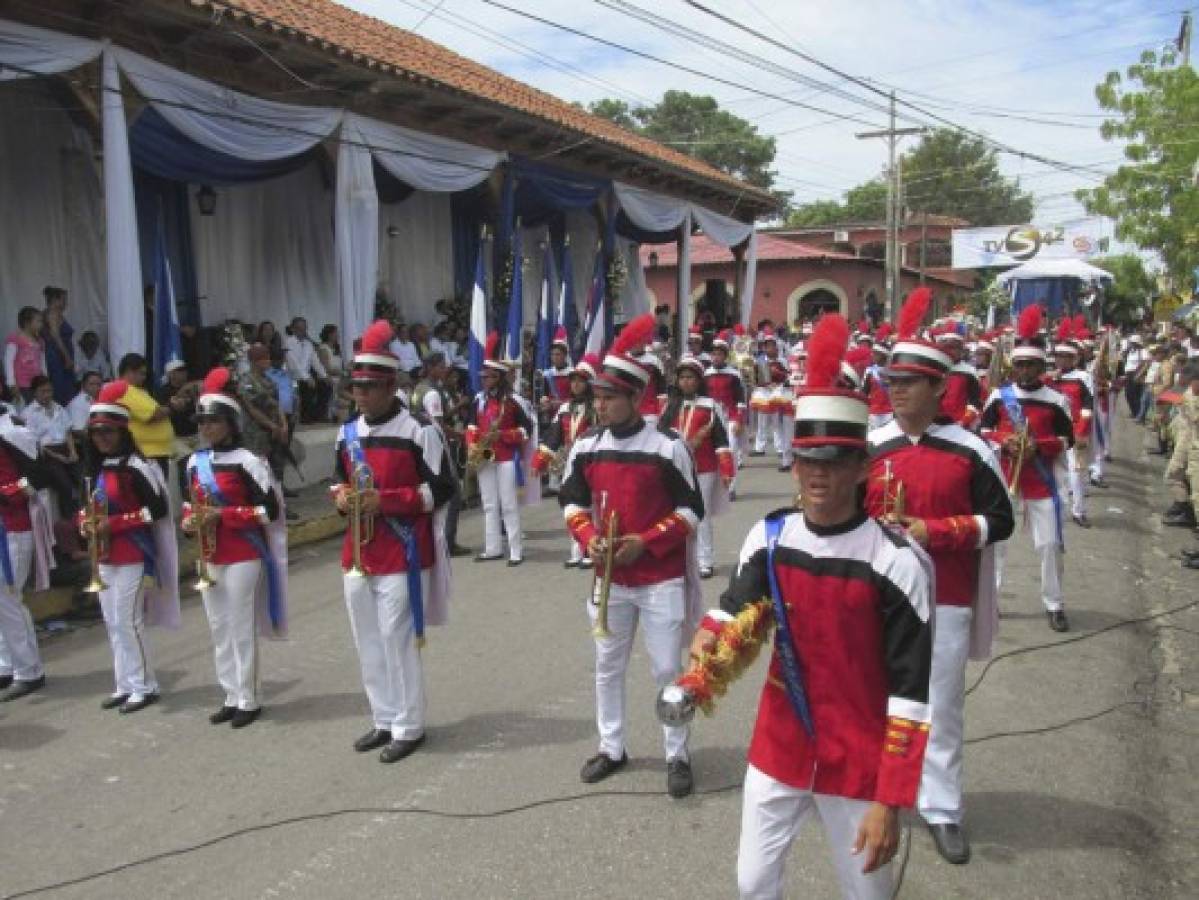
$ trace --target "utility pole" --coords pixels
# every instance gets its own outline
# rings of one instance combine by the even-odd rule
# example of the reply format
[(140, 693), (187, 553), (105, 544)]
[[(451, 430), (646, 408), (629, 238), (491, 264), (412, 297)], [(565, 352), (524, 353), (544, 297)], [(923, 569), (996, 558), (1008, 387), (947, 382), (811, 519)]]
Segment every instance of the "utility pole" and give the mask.
[(893, 321), (898, 307), (899, 287), (900, 282), (899, 237), (902, 203), (900, 175), (896, 154), (899, 139), (904, 136), (926, 133), (927, 129), (923, 127), (897, 128), (895, 94), (891, 90), (889, 109), (889, 128), (885, 130), (866, 132), (855, 134), (858, 139), (887, 138), (888, 147), (887, 190), (887, 233), (885, 259), (886, 318)]
[(1192, 15), (1190, 11), (1184, 12), (1178, 40), (1179, 47), (1182, 57), (1182, 63), (1185, 67), (1190, 65), (1190, 55), (1193, 23), (1192, 20)]

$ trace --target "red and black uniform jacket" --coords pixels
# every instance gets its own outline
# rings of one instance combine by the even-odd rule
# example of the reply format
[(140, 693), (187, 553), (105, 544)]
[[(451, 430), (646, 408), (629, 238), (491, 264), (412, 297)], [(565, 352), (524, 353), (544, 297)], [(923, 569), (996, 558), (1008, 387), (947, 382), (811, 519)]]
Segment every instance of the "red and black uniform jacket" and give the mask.
[(466, 427), (465, 440), (468, 449), (484, 438), (494, 425), (499, 436), (492, 444), (495, 463), (508, 462), (520, 455), (524, 444), (533, 432), (533, 425), (523, 406), (508, 392), (498, 393), (478, 392), (471, 407), (473, 422)]
[[(98, 477), (102, 479), (107, 498), (109, 532), (108, 551), (102, 560), (111, 565), (131, 565), (144, 563), (146, 557), (133, 536), (138, 533), (143, 535), (142, 542), (152, 542), (151, 524), (169, 514), (167, 495), (160, 490), (155, 465), (136, 452), (126, 456), (108, 457), (103, 460)], [(78, 523), (82, 523), (85, 513), (82, 509), (77, 517)]]
[(932, 424), (914, 443), (894, 421), (871, 433), (870, 469), (867, 484), (867, 510), (876, 518), (883, 514), (888, 467), (892, 482), (890, 490), (903, 484), (905, 515), (924, 520), (929, 534), (928, 552), (935, 567), (937, 604), (972, 607), (977, 592), (981, 551), (986, 545), (1007, 539), (1014, 529), (1014, 515), (1003, 474), (992, 448), (982, 439), (957, 424)]
[[(451, 498), (454, 490), (449, 469), (445, 465), (444, 447), (439, 429), (432, 424), (424, 424), (410, 413), (397, 401), (390, 411), (377, 419), (357, 418), (358, 439), (380, 497), (380, 513), (373, 522), (373, 536), (361, 551), (362, 565), (368, 575), (386, 575), (407, 572), (409, 567), (405, 544), (383, 518), (393, 518), (415, 527), (422, 571), (434, 565), (432, 512)], [(340, 432), (335, 450), (337, 478), (341, 484), (348, 484), (354, 465)], [(353, 558), (351, 531), (347, 528), (342, 551), (342, 568), (349, 568)]]
[(647, 425), (639, 418), (635, 423), (618, 428), (608, 427), (592, 430), (576, 441), (568, 460), (558, 498), (571, 534), (584, 548), (596, 534), (604, 535), (610, 514), (617, 515), (617, 535), (637, 533), (645, 540), (646, 551), (635, 563), (613, 569), (612, 582), (625, 587), (647, 586), (683, 577), (686, 569), (687, 542), (705, 513), (691, 454), (682, 441)]
[(708, 366), (704, 376), (704, 381), (708, 395), (720, 405), (724, 412), (726, 420), (731, 423), (742, 423), (747, 400), (744, 382), (738, 369), (726, 363), (723, 367)]
[(888, 388), (881, 382), (879, 373), (872, 368), (867, 370), (863, 380), (863, 389), (867, 399), (869, 415), (880, 415), (891, 414), (893, 411)]
[(571, 396), (570, 380), (573, 369), (567, 365), (560, 369), (549, 368), (542, 371), (545, 381), (544, 395), (559, 402), (567, 402)]
[(36, 438), (25, 428), (9, 420), (4, 427), (5, 434), (0, 437), (0, 514), (6, 531), (10, 533), (28, 532), (32, 529), (27, 489), (33, 490), (41, 485), (41, 471), (36, 455)]
[[(775, 572), (788, 619), (812, 718), (814, 736), (810, 736), (790, 705), (777, 652), (771, 659), (748, 755), (750, 764), (771, 777), (794, 788), (901, 807), (912, 807), (917, 795), (930, 720), (929, 689), (932, 647), (930, 580), (910, 543), (861, 513), (839, 526), (820, 528), (795, 511), (784, 519), (774, 557)], [(738, 567), (720, 601), (721, 610), (706, 617), (704, 627), (737, 614), (745, 605), (770, 595), (765, 523), (759, 522), (749, 533), (742, 548)]]
[(1089, 381), (1089, 376), (1081, 370), (1074, 369), (1060, 374), (1048, 382), (1049, 387), (1066, 397), (1069, 402), (1073, 427), (1076, 440), (1089, 440), (1095, 404)]
[(659, 429), (666, 433), (673, 432), (691, 447), (693, 439), (707, 428), (707, 433), (693, 450), (696, 471), (700, 474), (719, 472), (723, 478), (732, 479), (735, 474), (735, 463), (722, 414), (715, 401), (709, 397), (696, 397), (688, 399), (677, 395), (670, 400), (658, 423)]
[[(1056, 458), (1074, 443), (1069, 403), (1063, 395), (1041, 384), (1036, 390), (1028, 391), (1018, 386), (1013, 388), (1029, 428), (1029, 435), (1035, 445), (1037, 455), (1050, 470)], [(995, 390), (991, 393), (981, 416), (981, 434), (988, 441), (1000, 445), (1005, 437), (1017, 433), (999, 391)], [(1031, 459), (1025, 459), (1020, 472), (1018, 490), (1028, 500), (1039, 500), (1051, 497), (1050, 489), (1036, 469)], [(1001, 459), (1006, 484), (1010, 478), (1013, 459), (1003, 452)]]
[(945, 391), (941, 399), (939, 415), (966, 427), (971, 426), (977, 419), (982, 407), (982, 399), (981, 388), (977, 371), (967, 363), (959, 362), (950, 370), (945, 379)]
[(533, 468), (537, 471), (543, 471), (554, 455), (564, 447), (570, 448), (582, 434), (594, 427), (597, 422), (597, 414), (590, 399), (576, 399), (560, 405), (533, 462)]
[[(215, 545), (211, 562), (219, 566), (260, 559), (258, 552), (247, 537), (247, 532), (256, 532), (265, 539), (263, 528), (267, 523), (277, 520), (280, 512), (277, 496), (271, 485), (271, 474), (267, 462), (246, 448), (230, 446), (213, 450), (211, 457), (213, 476), (224, 502), (223, 506), (211, 497), (206, 501), (221, 512), (215, 531)], [(187, 464), (188, 484), (201, 495), (208, 490), (198, 477), (193, 456)], [(184, 502), (183, 519), (189, 519), (192, 513), (191, 502)]]

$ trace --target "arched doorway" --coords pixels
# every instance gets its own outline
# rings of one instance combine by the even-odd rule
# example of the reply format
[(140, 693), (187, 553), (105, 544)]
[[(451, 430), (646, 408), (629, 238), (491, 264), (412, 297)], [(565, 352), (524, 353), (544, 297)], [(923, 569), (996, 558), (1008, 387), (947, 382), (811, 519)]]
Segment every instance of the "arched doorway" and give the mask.
[(798, 320), (811, 320), (826, 312), (839, 312), (845, 316), (848, 311), (848, 300), (842, 288), (834, 282), (827, 280), (808, 281), (794, 290), (789, 297), (787, 304), (788, 322), (792, 323)]

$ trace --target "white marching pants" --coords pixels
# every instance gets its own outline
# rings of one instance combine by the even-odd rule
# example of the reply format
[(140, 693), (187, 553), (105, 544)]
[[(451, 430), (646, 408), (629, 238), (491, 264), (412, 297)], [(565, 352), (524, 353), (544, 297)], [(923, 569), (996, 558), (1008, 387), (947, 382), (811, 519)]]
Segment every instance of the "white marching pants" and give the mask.
[(932, 717), (916, 808), (927, 824), (961, 824), (963, 817), (962, 792), (962, 770), (964, 726), (965, 681), (972, 611), (970, 607), (938, 605), (936, 609), (929, 700)]
[[(1032, 532), (1034, 547), (1040, 559), (1042, 598), (1043, 605), (1047, 613), (1064, 609), (1062, 582), (1064, 567), (1063, 550), (1058, 541), (1057, 519), (1051, 498), (1036, 500), (1023, 500), (1025, 520)], [(1002, 589), (1006, 557), (1006, 541), (996, 544), (996, 586), (998, 592)]]
[(713, 523), (712, 509), (716, 490), (721, 489), (720, 476), (718, 472), (697, 474), (698, 484), (702, 495), (705, 513), (698, 526), (697, 533), (697, 550), (698, 564), (700, 568), (709, 568), (714, 566)]
[[(1093, 421), (1091, 443), (1093, 449), (1090, 462), (1090, 475), (1093, 479), (1102, 480), (1104, 476), (1107, 460), (1111, 455), (1113, 432), (1114, 416), (1102, 409), (1097, 400)], [(1098, 438), (1102, 428), (1103, 442)]]
[[(685, 610), (683, 579), (679, 578), (652, 585), (631, 588), (612, 584), (609, 597), (608, 620), (609, 637), (596, 639), (596, 675), (597, 726), (600, 738), (599, 751), (618, 761), (625, 754), (625, 691), (626, 673), (639, 617), (642, 621), (645, 643), (655, 684), (661, 689), (682, 673), (683, 629)], [(687, 742), (689, 731), (688, 726), (663, 726), (665, 758), (688, 760)], [(589, 602), (586, 606), (593, 626), (598, 612), (597, 603)]]
[(144, 567), (142, 563), (115, 565), (101, 564), (99, 568), (100, 578), (108, 586), (98, 594), (113, 656), (115, 681), (114, 695), (127, 695), (131, 701), (140, 701), (148, 695), (158, 693), (159, 688), (154, 673), (145, 634), (145, 614), (143, 592)]
[(484, 463), (479, 469), (477, 475), (484, 517), (485, 537), (484, 555), (497, 556), (502, 553), (502, 537), (501, 526), (507, 537), (510, 559), (521, 559), (523, 553), (516, 479), (516, 461)]
[(22, 590), (29, 576), (33, 560), (33, 532), (9, 532), (7, 538), (9, 555), (12, 565), (14, 580), (13, 586), (8, 586), (0, 575), (0, 675), (9, 676), (21, 681), (31, 681), (42, 677), (44, 671), (37, 643), (36, 633), (31, 615), (22, 598)]
[(1081, 517), (1087, 515), (1086, 491), (1087, 469), (1085, 461), (1087, 450), (1076, 445), (1067, 449), (1066, 457), (1067, 477), (1071, 499), (1071, 515)]
[(738, 891), (742, 900), (782, 900), (786, 858), (793, 842), (806, 820), (817, 815), (824, 828), (843, 895), (848, 900), (889, 900), (894, 882), (890, 862), (866, 876), (861, 870), (865, 863), (865, 854), (853, 855), (851, 851), (862, 819), (871, 804), (867, 801), (810, 792), (783, 784), (750, 765), (747, 769), (743, 789), (743, 806), (737, 868)]
[(758, 427), (755, 439), (755, 452), (761, 453), (765, 452), (767, 436), (771, 436), (774, 449), (780, 460), (780, 464), (790, 466), (792, 461), (791, 432), (793, 420), (776, 412), (767, 413), (758, 411)]
[(225, 694), (224, 705), (250, 711), (260, 707), (260, 693), (255, 593), (264, 574), (261, 560), (250, 560), (228, 565), (209, 565), (208, 569), (216, 584), (202, 591), (203, 601), (213, 639), (215, 669), (218, 681)]
[[(343, 576), (343, 585), (352, 631), (359, 657), (363, 684), (370, 705), (375, 728), (391, 732), (394, 740), (414, 740), (423, 735), (425, 723), (425, 702), (423, 664), (416, 644), (414, 624), (408, 594), (407, 573), (358, 577)], [(429, 574), (422, 571), (422, 596), (428, 597)]]
[(739, 469), (744, 465), (744, 458), (746, 430), (741, 422), (728, 419), (728, 433), (729, 443), (734, 453), (736, 468)]

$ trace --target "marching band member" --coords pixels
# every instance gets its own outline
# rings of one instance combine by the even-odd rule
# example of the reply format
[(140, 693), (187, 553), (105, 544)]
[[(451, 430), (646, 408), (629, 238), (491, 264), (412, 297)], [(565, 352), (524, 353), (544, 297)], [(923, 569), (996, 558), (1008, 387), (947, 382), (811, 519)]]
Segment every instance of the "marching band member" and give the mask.
[[(1050, 628), (1061, 633), (1069, 629), (1062, 596), (1063, 551), (1061, 498), (1054, 470), (1058, 457), (1074, 443), (1068, 400), (1042, 383), (1047, 357), (1040, 335), (1041, 307), (1034, 304), (1025, 309), (1018, 318), (1016, 345), (1012, 352), (1013, 380), (992, 391), (981, 417), (982, 436), (1000, 449), (1005, 480), (1011, 491), (1020, 493), (1036, 551), (1040, 555), (1042, 599)], [(1002, 585), (1004, 552), (1001, 544), (996, 564), (997, 588)]]
[(550, 368), (543, 370), (544, 395), (539, 400), (539, 411), (543, 419), (549, 420), (563, 403), (569, 402), (571, 396), (570, 387), (571, 379), (575, 371), (569, 363), (569, 342), (565, 326), (559, 325), (555, 331), (550, 350)]
[[(539, 474), (554, 467), (555, 460), (561, 460), (563, 467), (571, 446), (585, 433), (596, 425), (597, 419), (590, 382), (596, 377), (601, 366), (598, 354), (587, 354), (571, 372), (569, 399), (561, 405), (543, 443), (534, 458), (532, 468)], [(567, 568), (581, 567), (589, 568), (593, 562), (585, 555), (583, 546), (572, 538), (570, 555), (563, 565)]]
[[(968, 658), (989, 658), (998, 620), (993, 545), (1008, 538), (1015, 524), (1010, 499), (997, 458), (989, 445), (969, 430), (940, 416), (940, 402), (954, 363), (942, 344), (936, 345), (912, 337), (894, 345), (886, 372), (896, 419), (870, 434), (871, 455), (866, 504), (871, 515), (903, 530), (932, 557), (935, 575), (935, 622), (930, 691), (932, 722), (917, 805), (941, 856), (954, 865), (968, 862), (971, 850), (962, 829), (962, 772), (966, 667)], [(924, 288), (913, 291), (899, 313), (900, 333), (913, 335), (930, 297)]]
[(706, 392), (703, 361), (686, 356), (676, 365), (676, 383), (680, 393), (668, 403), (659, 422), (660, 430), (676, 433), (691, 449), (704, 506), (704, 515), (697, 530), (697, 556), (700, 578), (710, 578), (714, 571), (713, 518), (728, 509), (728, 494), (735, 472), (735, 464), (721, 408)]
[(1108, 486), (1105, 477), (1106, 462), (1111, 461), (1114, 433), (1116, 399), (1120, 390), (1113, 382), (1113, 370), (1118, 354), (1112, 347), (1112, 332), (1107, 325), (1096, 336), (1095, 353), (1088, 366), (1094, 387), (1095, 413), (1093, 418), (1094, 432), (1094, 450), (1091, 455), (1090, 482), (1092, 486), (1103, 488)]
[(115, 691), (100, 705), (106, 709), (118, 708), (123, 715), (139, 711), (159, 700), (159, 691), (143, 632), (145, 624), (176, 628), (180, 623), (175, 525), (169, 516), (167, 486), (161, 468), (136, 451), (129, 429), (129, 412), (122, 403), (128, 386), (121, 380), (104, 384), (89, 412), (88, 437), (94, 492), (88, 503), (99, 511), (94, 523), (85, 508), (78, 516), (82, 535), (106, 548), (101, 557), (99, 576), (103, 586), (98, 595), (114, 659)]
[(790, 373), (786, 362), (780, 357), (777, 339), (772, 330), (767, 330), (762, 337), (763, 355), (757, 360), (758, 387), (754, 389), (751, 402), (757, 414), (757, 427), (753, 455), (758, 456), (764, 455), (768, 435), (772, 438), (775, 451), (778, 455), (780, 471), (789, 469), (791, 462), (791, 446), (788, 433), (790, 420), (791, 392), (787, 382)]
[(49, 585), (49, 570), (54, 565), (52, 533), (49, 522), (49, 510), (33, 486), (38, 480), (38, 444), (33, 434), (14, 417), (14, 411), (6, 404), (0, 404), (0, 702), (12, 701), (41, 689), (46, 682), (32, 617), (21, 596), (32, 567), (35, 572), (35, 590), (45, 590)]
[(258, 664), (258, 633), (279, 637), (286, 635), (287, 540), (281, 491), (266, 460), (241, 446), (242, 406), (232, 392), (235, 384), (227, 367), (214, 368), (204, 380), (196, 408), (196, 419), (205, 448), (193, 453), (186, 466), (189, 495), (198, 502), (184, 502), (182, 528), (187, 535), (198, 535), (200, 589), (213, 640), (216, 675), (225, 696), (221, 707), (208, 718), (213, 725), (229, 722), (236, 730), (253, 723), (261, 714), (261, 689)]
[[(626, 765), (625, 730), (625, 676), (638, 620), (642, 623), (653, 676), (660, 689), (680, 674), (683, 639), (701, 612), (691, 539), (704, 513), (691, 455), (683, 442), (650, 426), (638, 411), (643, 394), (651, 385), (651, 373), (629, 351), (652, 332), (654, 318), (647, 314), (628, 323), (616, 339), (593, 386), (602, 426), (578, 439), (570, 452), (559, 498), (570, 533), (586, 547), (597, 568), (598, 589), (587, 606), (594, 625), (605, 613), (609, 633), (596, 637), (596, 688), (599, 752), (585, 763), (579, 776), (586, 783), (597, 783)], [(686, 727), (664, 726), (664, 747), (667, 764), (667, 791), (675, 798), (685, 796), (693, 790)], [(609, 595), (603, 596), (604, 573), (599, 571), (606, 556), (611, 559)]]
[(977, 420), (982, 406), (982, 398), (978, 373), (970, 363), (965, 360), (965, 343), (962, 335), (954, 324), (950, 323), (935, 332), (936, 343), (954, 362), (945, 379), (945, 390), (941, 398), (940, 414), (967, 428), (972, 428)]
[(502, 559), (502, 533), (506, 533), (509, 552), (508, 566), (517, 566), (523, 561), (523, 555), (518, 488), (525, 486), (524, 452), (526, 444), (534, 434), (533, 422), (523, 405), (517, 402), (509, 385), (509, 368), (498, 356), (499, 335), (493, 331), (487, 339), (481, 377), (483, 389), (476, 395), (472, 405), (473, 423), (466, 428), (467, 461), (474, 460), (484, 516), (485, 544), (483, 551), (475, 557), (476, 561)]
[(703, 332), (699, 324), (692, 324), (689, 329), (687, 339), (687, 347), (684, 355), (700, 361), (706, 366), (711, 363), (711, 354), (703, 350)]
[[(703, 374), (708, 394), (721, 408), (729, 433), (729, 442), (734, 452), (734, 461), (738, 468), (743, 465), (744, 427), (746, 412), (746, 388), (741, 371), (727, 362), (733, 335), (727, 328), (712, 341), (711, 363)], [(729, 487), (730, 500), (735, 498), (735, 480)]]
[(1080, 348), (1073, 342), (1076, 337), (1073, 324), (1069, 319), (1062, 319), (1053, 351), (1057, 371), (1047, 383), (1049, 387), (1066, 397), (1069, 402), (1074, 434), (1074, 444), (1064, 454), (1067, 482), (1071, 497), (1071, 513), (1074, 523), (1083, 528), (1090, 528), (1091, 524), (1087, 515), (1086, 493), (1084, 473), (1087, 469), (1086, 457), (1093, 425), (1094, 402), (1089, 373), (1077, 367)]
[(891, 421), (893, 414), (888, 390), (883, 372), (889, 354), (888, 341), (893, 331), (893, 326), (889, 323), (883, 323), (876, 331), (871, 349), (872, 362), (866, 371), (864, 379), (864, 389), (867, 399), (870, 418), (869, 423), (871, 431), (881, 427)]
[(993, 386), (990, 383), (990, 371), (994, 354), (996, 350), (995, 339), (992, 332), (986, 332), (975, 342), (971, 355), (971, 363), (978, 376), (981, 397), (988, 397)]
[(444, 533), (434, 529), (434, 511), (452, 498), (453, 489), (438, 428), (420, 423), (395, 396), (400, 362), (389, 350), (393, 329), (382, 319), (367, 328), (352, 361), (351, 390), (360, 415), (341, 426), (336, 448), (337, 484), (331, 488), (337, 510), (351, 519), (342, 550), (343, 588), (374, 726), (353, 743), (359, 753), (382, 747), (380, 762), (393, 763), (407, 757), (423, 743), (425, 735), (424, 675), (420, 652), (425, 626), (445, 624), (450, 586)]
[(833, 388), (848, 327), (840, 316), (840, 332), (826, 315), (812, 336), (807, 386), (800, 391), (794, 420), (795, 474), (805, 500), (804, 511), (780, 510), (753, 527), (744, 542), (738, 567), (717, 609), (706, 616), (691, 645), (692, 659), (709, 654), (732, 618), (765, 598), (778, 631), (752, 737), (744, 786), (737, 875), (740, 897), (767, 900), (781, 899), (787, 853), (804, 822), (818, 816), (824, 827), (844, 897), (887, 900), (894, 890), (891, 863), (899, 842), (899, 809), (913, 806), (917, 794), (930, 717), (928, 699), (932, 644), (930, 581), (923, 555), (910, 541), (868, 517), (858, 498), (867, 475), (867, 405), (858, 394)]

